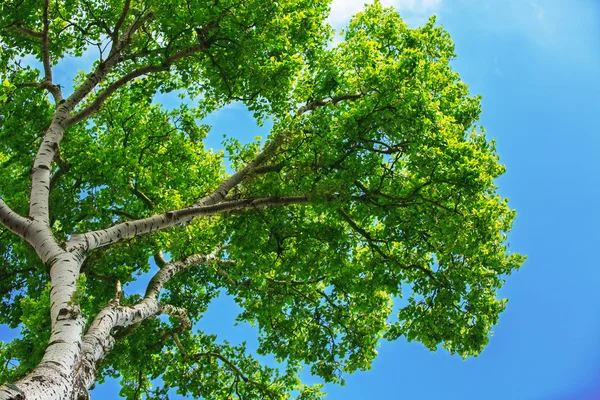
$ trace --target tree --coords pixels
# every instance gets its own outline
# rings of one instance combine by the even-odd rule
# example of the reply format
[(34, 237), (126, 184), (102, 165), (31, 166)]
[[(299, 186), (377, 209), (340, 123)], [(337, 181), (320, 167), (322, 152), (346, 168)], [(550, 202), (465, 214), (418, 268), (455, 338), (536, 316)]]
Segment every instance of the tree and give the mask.
[[(6, 0), (0, 6), (0, 135), (1, 323), (21, 328), (21, 337), (1, 346), (0, 399), (84, 399), (96, 380), (120, 376), (123, 397), (164, 398), (171, 387), (188, 396), (210, 398), (287, 398), (291, 392), (306, 400), (321, 397), (319, 387), (302, 385), (297, 373), (304, 364), (327, 382), (342, 382), (342, 373), (369, 368), (380, 340), (415, 339), (434, 351), (440, 346), (465, 358), (481, 352), (507, 301), (495, 297), (506, 276), (521, 265), (524, 257), (510, 252), (505, 239), (515, 215), (496, 191), (494, 179), (504, 172), (492, 143), (476, 125), (481, 105), (449, 65), (455, 51), (447, 33), (432, 20), (419, 29), (408, 29), (396, 12), (375, 2), (351, 20), (340, 43), (331, 45), (332, 30), (323, 22), (329, 12), (326, 0), (213, 0), (145, 0), (63, 1)], [(215, 296), (224, 291), (243, 309), (237, 320), (259, 327), (259, 354), (273, 354), (282, 368), (263, 366), (242, 347), (219, 341), (196, 324)], [(198, 121), (235, 100), (246, 104), (260, 123), (268, 119), (274, 124), (266, 141), (243, 145), (233, 138), (226, 142), (227, 155), (203, 147), (209, 128)], [(71, 90), (57, 85), (52, 70), (62, 59), (92, 54), (94, 48), (100, 54), (91, 71), (78, 73)], [(150, 269), (150, 257), (160, 268), (152, 277), (144, 296), (123, 292), (122, 287)], [(155, 93), (177, 92), (184, 101), (172, 110), (152, 102)], [(22, 60), (33, 55), (41, 63), (40, 71)], [(397, 319), (390, 318), (393, 301), (400, 302)], [(152, 389), (150, 381), (160, 377), (165, 387)]]

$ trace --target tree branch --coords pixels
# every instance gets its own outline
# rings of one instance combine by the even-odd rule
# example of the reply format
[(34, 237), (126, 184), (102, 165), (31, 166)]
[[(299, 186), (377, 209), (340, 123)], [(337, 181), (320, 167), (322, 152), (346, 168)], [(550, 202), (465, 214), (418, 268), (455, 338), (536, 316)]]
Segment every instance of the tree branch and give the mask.
[(284, 167), (284, 163), (283, 162), (279, 162), (279, 163), (260, 166), (257, 167), (253, 169), (252, 173), (253, 175), (257, 175), (264, 174), (272, 172), (279, 172)]
[(19, 236), (25, 239), (27, 231), (30, 226), (32, 222), (31, 220), (21, 216), (15, 212), (0, 198), (0, 223), (8, 229)]
[(431, 270), (421, 266), (413, 264), (409, 265), (401, 265), (398, 260), (394, 257), (390, 255), (385, 254), (381, 248), (375, 242), (375, 241), (367, 231), (359, 226), (343, 209), (339, 208), (338, 212), (347, 223), (358, 233), (366, 240), (368, 244), (371, 249), (382, 257), (386, 261), (395, 263), (403, 269), (415, 269), (419, 270), (423, 272), (431, 278), (436, 280)]
[(54, 159), (58, 165), (58, 169), (55, 174), (51, 176), (49, 188), (51, 192), (54, 187), (55, 187), (59, 179), (63, 176), (68, 173), (71, 168), (71, 164), (62, 158), (60, 152), (60, 147), (56, 151), (55, 157)]
[(122, 286), (120, 280), (117, 280), (116, 283), (115, 288), (115, 292), (114, 297), (112, 301), (112, 304), (119, 306), (120, 304), (120, 300), (123, 293), (122, 288)]
[(153, 216), (135, 221), (128, 221), (120, 223), (106, 229), (73, 236), (67, 243), (67, 250), (72, 251), (78, 249), (86, 251), (98, 248), (133, 237), (143, 235), (189, 221), (196, 217), (221, 214), (226, 212), (275, 206), (281, 206), (293, 204), (303, 204), (310, 203), (311, 199), (307, 196), (290, 196), (286, 197), (276, 197), (234, 200), (206, 206), (194, 206)]
[[(274, 398), (272, 394), (265, 385), (254, 380), (245, 375), (240, 368), (236, 366), (233, 362), (221, 354), (213, 351), (207, 351), (205, 352), (199, 352), (187, 357), (187, 353), (182, 352), (182, 357), (191, 361), (196, 362), (200, 359), (204, 357), (209, 357), (216, 358), (224, 363), (235, 375), (237, 380), (242, 379), (246, 383), (250, 384), (259, 388), (267, 394), (270, 398)], [(180, 351), (184, 349), (180, 342), (178, 338), (175, 341)]]
[(48, 17), (49, 9), (49, 0), (44, 0), (43, 20), (42, 43), (42, 58), (45, 76), (45, 80), (52, 82), (52, 73), (50, 57), (49, 50), (49, 15)]
[(149, 210), (153, 210), (154, 208), (154, 204), (152, 200), (145, 194), (138, 189), (136, 185), (133, 184), (132, 180), (129, 180), (128, 184), (131, 192), (133, 194), (140, 200), (144, 203)]
[(42, 41), (42, 59), (44, 70), (44, 86), (52, 95), (54, 98), (56, 106), (63, 100), (62, 92), (59, 86), (53, 84), (52, 68), (52, 64), (50, 59), (49, 42), (49, 0), (44, 0), (43, 23), (43, 30), (41, 35)]
[(130, 72), (112, 83), (99, 93), (93, 101), (80, 111), (65, 121), (66, 126), (72, 126), (88, 118), (100, 109), (100, 107), (108, 97), (112, 95), (117, 90), (132, 80), (148, 73), (155, 72), (161, 72), (169, 68), (165, 66), (152, 65), (148, 66), (142, 67)]
[(49, 127), (46, 131), (42, 142), (35, 157), (31, 173), (32, 184), (31, 189), (29, 215), (33, 218), (48, 225), (49, 215), (49, 207), (48, 203), (51, 183), (50, 171), (51, 173), (52, 163), (58, 150), (59, 144), (62, 140), (65, 131), (60, 121), (66, 114), (65, 110), (60, 110), (60, 105)]
[(42, 32), (39, 32), (25, 27), (19, 23), (17, 23), (13, 26), (20, 32), (28, 36), (39, 39), (42, 39), (44, 35)]
[[(193, 355), (188, 358), (193, 361), (197, 361), (203, 357), (211, 357), (216, 358), (220, 360), (227, 365), (229, 369), (230, 369), (245, 382), (250, 382), (250, 380), (235, 364), (225, 357), (219, 353), (208, 351), (210, 352), (200, 352)], [(252, 381), (255, 385), (257, 383)], [(258, 385), (261, 386), (263, 385)]]
[[(176, 328), (168, 332), (168, 336), (181, 333), (186, 330), (192, 328), (192, 323), (189, 317), (189, 314), (186, 308), (181, 307), (177, 307), (169, 304), (164, 304), (160, 303), (159, 305), (160, 313), (179, 319), (180, 323)], [(161, 340), (162, 341), (166, 340), (164, 336)]]
[(62, 94), (60, 86), (56, 85), (49, 81), (45, 80), (41, 82), (27, 82), (19, 83), (15, 84), (15, 87), (20, 88), (24, 88), (31, 87), (45, 89), (52, 94), (57, 104), (62, 100)]
[(204, 197), (195, 203), (195, 206), (203, 206), (215, 204), (225, 199), (230, 190), (240, 183), (249, 175), (278, 148), (286, 135), (286, 132), (282, 132), (277, 136), (249, 163), (242, 169), (231, 176), (220, 184), (214, 192), (209, 195)]
[(149, 65), (138, 68), (121, 77), (109, 85), (97, 95), (95, 99), (83, 109), (71, 117), (66, 122), (67, 126), (71, 126), (89, 117), (98, 111), (107, 98), (108, 98), (119, 89), (134, 79), (147, 74), (152, 73), (167, 71), (170, 67), (172, 63), (180, 59), (195, 53), (201, 52), (207, 48), (207, 44), (199, 44), (179, 52), (170, 57), (160, 65)]
[[(147, 21), (153, 17), (153, 12), (144, 13), (132, 23), (121, 38), (117, 42), (113, 42), (113, 46), (106, 60), (100, 62), (94, 71), (75, 91), (65, 102), (64, 106), (69, 112), (75, 108), (104, 78), (119, 61), (119, 56), (121, 52), (128, 44), (132, 35)], [(71, 124), (65, 122), (65, 126), (70, 126), (74, 124)]]
[[(84, 383), (87, 388), (94, 382), (97, 362), (105, 357), (113, 346), (116, 338), (131, 334), (143, 321), (158, 314), (163, 313), (180, 319), (180, 325), (170, 333), (177, 334), (192, 326), (187, 310), (171, 305), (158, 303), (158, 296), (165, 283), (175, 275), (181, 271), (195, 265), (208, 263), (216, 259), (216, 255), (224, 248), (218, 247), (208, 255), (193, 255), (182, 260), (168, 263), (154, 275), (148, 285), (144, 298), (136, 305), (129, 307), (120, 307), (121, 288), (118, 280), (115, 291), (115, 295), (112, 301), (98, 313), (90, 326), (83, 339), (81, 363), (78, 369), (82, 371)], [(115, 334), (111, 333), (114, 328), (126, 328)]]
[(135, 220), (141, 218), (124, 210), (108, 208), (104, 210), (113, 214), (120, 217), (126, 218), (130, 220)]
[(164, 257), (162, 253), (163, 252), (159, 250), (153, 257), (155, 262), (159, 268), (160, 269), (161, 269), (168, 265), (168, 263)]
[(361, 93), (356, 94), (348, 94), (337, 96), (325, 101), (321, 100), (317, 100), (306, 104), (306, 105), (300, 107), (296, 112), (297, 116), (309, 111), (311, 111), (319, 107), (323, 107), (329, 105), (334, 105), (342, 101), (349, 100), (353, 101), (359, 99), (365, 95)]
[(17, 31), (33, 38), (40, 39), (42, 47), (41, 51), (42, 55), (42, 60), (44, 71), (44, 81), (40, 83), (36, 82), (31, 82), (15, 86), (20, 87), (40, 87), (49, 91), (54, 99), (56, 104), (58, 105), (62, 99), (62, 92), (59, 86), (54, 84), (53, 82), (49, 46), (49, 0), (44, 0), (43, 21), (43, 31), (39, 32), (25, 27), (21, 24), (17, 23), (14, 25)]
[(130, 0), (126, 0), (119, 18), (113, 30), (112, 37), (113, 43), (116, 43), (118, 40), (119, 30), (120, 32), (121, 27), (125, 20), (129, 12), (130, 6)]
[[(31, 173), (32, 183), (30, 199), (30, 207), (29, 216), (48, 225), (49, 216), (48, 201), (50, 189), (50, 174), (52, 162), (63, 138), (65, 130), (69, 126), (66, 121), (70, 113), (79, 102), (88, 95), (93, 88), (100, 82), (117, 62), (119, 53), (128, 43), (131, 35), (139, 28), (144, 21), (152, 17), (150, 12), (133, 22), (127, 32), (111, 52), (106, 60), (98, 65), (94, 71), (75, 91), (71, 96), (57, 105), (55, 114), (49, 127), (46, 131), (42, 142), (35, 157)], [(49, 0), (45, 0), (46, 6)], [(45, 13), (47, 20), (47, 9)]]
[(217, 255), (223, 248), (223, 246), (219, 246), (208, 255), (194, 255), (184, 258), (186, 259), (166, 263), (161, 266), (159, 271), (152, 277), (146, 289), (145, 298), (152, 298), (157, 299), (159, 294), (165, 283), (178, 273), (192, 266), (201, 264), (205, 264), (218, 260)]

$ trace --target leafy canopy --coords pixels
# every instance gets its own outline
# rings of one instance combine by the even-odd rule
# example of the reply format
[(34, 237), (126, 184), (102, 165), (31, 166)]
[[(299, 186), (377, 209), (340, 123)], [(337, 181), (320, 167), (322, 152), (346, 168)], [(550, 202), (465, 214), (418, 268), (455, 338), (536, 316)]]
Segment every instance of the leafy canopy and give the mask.
[[(115, 66), (75, 112), (102, 101), (96, 111), (68, 129), (54, 163), (50, 198), (51, 228), (61, 241), (82, 233), (192, 205), (270, 146), (260, 163), (227, 194), (226, 200), (281, 199), (280, 203), (264, 207), (253, 206), (197, 218), (173, 228), (124, 240), (88, 254), (74, 299), (90, 322), (112, 298), (116, 281), (126, 285), (151, 269), (149, 259), (163, 250), (173, 261), (219, 249), (220, 260), (185, 269), (166, 283), (159, 301), (186, 309), (194, 328), (182, 330), (176, 319), (149, 319), (138, 325), (115, 332), (116, 346), (102, 363), (99, 378), (120, 377), (123, 397), (163, 398), (170, 387), (185, 395), (208, 398), (284, 397), (296, 389), (302, 398), (318, 398), (318, 388), (302, 386), (297, 376), (302, 363), (326, 381), (341, 382), (343, 373), (369, 368), (380, 340), (415, 339), (433, 351), (440, 347), (464, 357), (480, 354), (507, 301), (495, 295), (509, 273), (520, 266), (524, 257), (510, 252), (506, 241), (515, 214), (496, 192), (495, 179), (504, 172), (493, 144), (476, 124), (480, 111), (480, 97), (471, 95), (449, 63), (456, 56), (449, 35), (432, 20), (420, 28), (410, 30), (395, 11), (374, 3), (352, 18), (339, 43), (330, 45), (331, 31), (323, 22), (329, 8), (324, 0), (214, 0), (131, 0), (129, 15), (120, 23), (122, 0), (49, 2), (49, 53), (52, 64), (101, 52), (95, 67), (106, 61), (113, 26), (143, 21)], [(16, 211), (26, 216), (30, 188), (29, 169), (56, 107), (43, 86), (43, 73), (24, 57), (44, 58), (39, 38), (30, 33), (43, 31), (43, 3), (31, 0), (7, 0), (0, 5), (0, 197)], [(9, 382), (38, 364), (49, 336), (48, 272), (25, 242), (5, 230), (0, 233), (0, 323), (22, 328), (20, 337), (0, 347), (0, 380)], [(259, 327), (259, 354), (272, 354), (288, 367), (278, 370), (262, 365), (241, 347), (219, 341), (200, 320), (214, 298), (224, 292), (233, 297), (242, 310), (237, 319)], [(273, 122), (265, 147), (258, 141), (243, 146), (234, 138), (226, 143), (227, 154), (204, 147), (203, 141), (211, 129), (201, 119), (234, 101), (245, 103), (259, 121)], [(177, 92), (185, 101), (170, 110), (153, 101), (156, 93)], [(135, 305), (142, 296), (125, 292), (120, 304)], [(72, 88), (82, 84), (92, 71), (80, 71)], [(151, 380), (161, 377), (164, 387), (152, 389)], [(120, 78), (136, 75), (112, 92)]]

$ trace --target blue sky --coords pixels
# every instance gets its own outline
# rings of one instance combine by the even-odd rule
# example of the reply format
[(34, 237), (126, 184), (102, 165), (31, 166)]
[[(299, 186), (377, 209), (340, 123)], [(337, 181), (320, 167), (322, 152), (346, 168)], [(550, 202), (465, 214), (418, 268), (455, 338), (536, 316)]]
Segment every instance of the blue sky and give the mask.
[[(432, 13), (449, 32), (455, 43), (458, 56), (453, 65), (473, 92), (483, 95), (481, 124), (497, 142), (497, 149), (508, 171), (498, 182), (500, 192), (519, 213), (510, 238), (512, 251), (528, 254), (529, 258), (521, 270), (509, 277), (500, 295), (510, 300), (488, 346), (479, 357), (465, 361), (441, 351), (432, 354), (420, 344), (403, 341), (382, 344), (372, 370), (347, 376), (345, 387), (327, 386), (328, 399), (439, 399), (600, 400), (600, 267), (596, 253), (600, 247), (600, 140), (596, 123), (600, 112), (600, 0), (385, 0), (383, 4), (396, 6), (411, 26), (420, 25)], [(223, 133), (249, 140), (258, 135), (267, 136), (242, 106), (228, 107), (209, 117), (213, 130), (208, 139), (209, 146), (218, 147)], [(255, 344), (255, 331), (247, 327), (232, 327), (237, 308), (227, 299), (218, 299), (201, 324), (203, 328), (233, 342), (245, 340)], [(360, 10), (363, 0), (335, 0), (331, 23), (341, 27), (352, 13)], [(118, 390), (114, 382), (100, 386), (91, 393), (96, 398), (114, 398)], [(72, 71), (75, 63), (62, 66)]]

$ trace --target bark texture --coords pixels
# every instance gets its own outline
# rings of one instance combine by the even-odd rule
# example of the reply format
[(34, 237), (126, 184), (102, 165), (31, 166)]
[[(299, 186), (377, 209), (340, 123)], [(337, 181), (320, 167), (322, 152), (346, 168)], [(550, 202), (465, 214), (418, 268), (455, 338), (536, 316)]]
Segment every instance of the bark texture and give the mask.
[[(51, 51), (52, 45), (49, 12), (49, 0), (44, 1), (42, 31), (36, 31), (17, 24), (16, 30), (39, 42), (44, 74), (42, 81), (20, 85), (47, 90), (55, 101), (55, 111), (35, 156), (31, 170), (31, 187), (28, 216), (19, 215), (0, 198), (0, 224), (29, 243), (49, 272), (51, 284), (50, 297), (51, 336), (41, 362), (21, 380), (0, 387), (0, 400), (15, 399), (89, 399), (88, 389), (95, 383), (98, 363), (113, 349), (115, 329), (129, 327), (160, 314), (166, 314), (180, 319), (180, 328), (185, 329), (191, 326), (186, 310), (159, 302), (159, 294), (165, 283), (178, 273), (192, 266), (217, 262), (220, 248), (207, 255), (195, 255), (182, 260), (168, 263), (159, 255), (156, 262), (161, 268), (151, 280), (144, 297), (138, 304), (129, 307), (121, 306), (119, 300), (121, 292), (119, 284), (114, 298), (95, 318), (88, 328), (76, 299), (77, 281), (88, 252), (136, 236), (149, 234), (200, 217), (248, 209), (309, 203), (312, 199), (305, 195), (274, 197), (231, 199), (228, 194), (252, 175), (275, 171), (282, 166), (264, 165), (288, 138), (289, 132), (279, 132), (257, 156), (244, 167), (223, 181), (211, 192), (188, 207), (159, 214), (146, 218), (120, 223), (106, 229), (74, 235), (65, 243), (58, 243), (51, 229), (50, 193), (61, 176), (69, 168), (60, 157), (59, 150), (62, 141), (70, 128), (94, 115), (110, 97), (134, 79), (169, 70), (172, 64), (186, 58), (206, 51), (213, 43), (207, 39), (209, 32), (218, 26), (220, 16), (198, 31), (197, 44), (172, 52), (159, 63), (140, 66), (120, 76), (110, 75), (123, 60), (122, 53), (145, 24), (153, 20), (153, 13), (147, 10), (132, 18), (130, 14), (130, 1), (125, 1), (121, 15), (109, 35), (112, 43), (106, 58), (99, 60), (95, 67), (69, 97), (63, 99), (61, 87), (53, 82)], [(351, 94), (344, 96), (310, 103), (297, 110), (296, 115), (345, 100), (355, 100), (362, 95)], [(81, 103), (95, 91), (95, 97), (85, 105)], [(56, 161), (60, 169), (52, 175), (52, 167)], [(153, 207), (147, 197), (145, 203)]]

